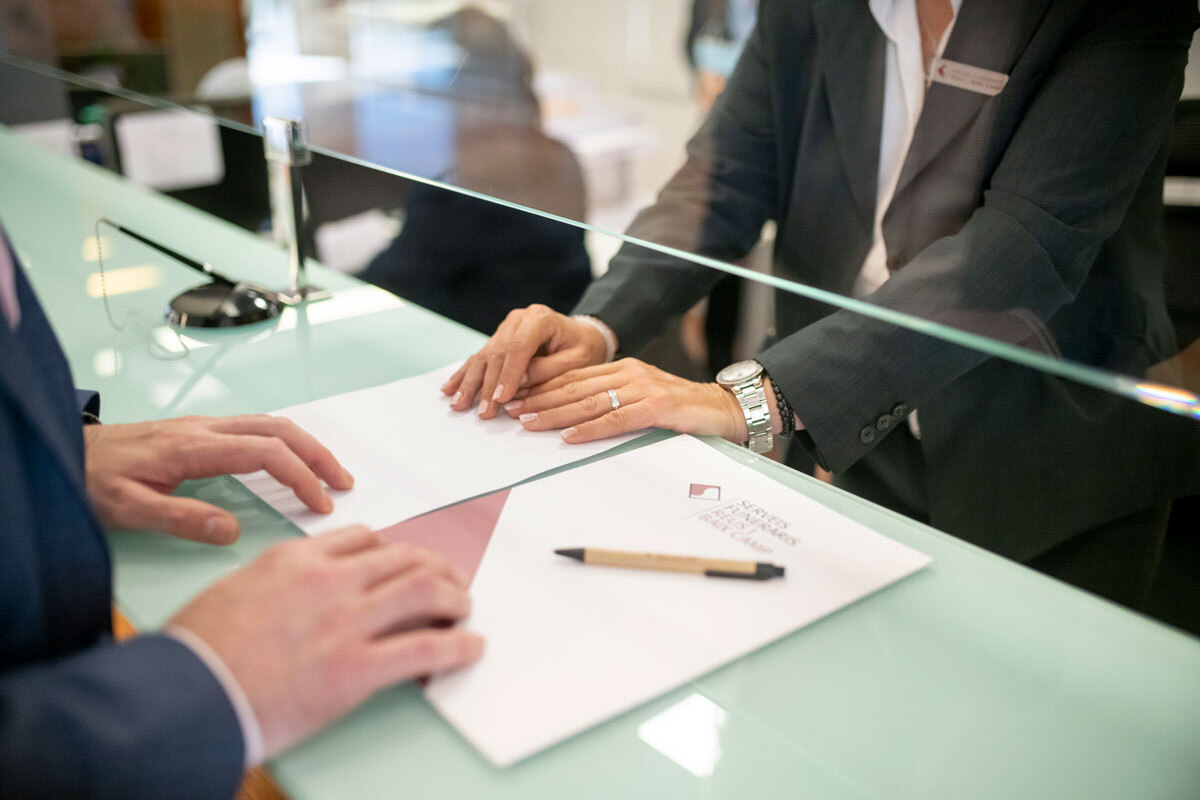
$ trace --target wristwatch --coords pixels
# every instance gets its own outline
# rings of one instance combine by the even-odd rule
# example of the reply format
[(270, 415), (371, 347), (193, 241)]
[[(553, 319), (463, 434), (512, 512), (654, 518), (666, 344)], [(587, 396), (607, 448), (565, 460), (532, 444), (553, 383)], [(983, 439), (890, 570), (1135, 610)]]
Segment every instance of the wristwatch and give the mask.
[(717, 383), (732, 393), (737, 399), (745, 416), (749, 438), (744, 446), (756, 453), (767, 453), (772, 447), (772, 439), (770, 413), (763, 383), (763, 366), (753, 359), (734, 363), (721, 370), (716, 377)]

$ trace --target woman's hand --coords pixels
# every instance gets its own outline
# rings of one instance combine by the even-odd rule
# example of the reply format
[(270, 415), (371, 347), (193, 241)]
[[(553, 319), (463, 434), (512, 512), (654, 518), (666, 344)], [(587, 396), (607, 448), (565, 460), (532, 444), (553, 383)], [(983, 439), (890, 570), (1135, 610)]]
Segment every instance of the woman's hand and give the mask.
[(481, 350), (469, 358), (442, 387), (443, 394), (453, 397), (451, 408), (460, 412), (474, 407), (477, 397), (481, 398), (478, 407), (479, 416), (486, 419), (494, 417), (501, 405), (512, 400), (521, 387), (546, 382), (572, 369), (603, 363), (606, 355), (606, 343), (602, 334), (596, 328), (541, 305), (533, 305), (527, 308), (513, 310)]
[[(551, 380), (518, 393), (517, 399), (504, 405), (507, 414), (520, 419), (526, 430), (537, 431), (562, 428), (562, 438), (569, 443), (583, 443), (649, 427), (658, 427), (696, 435), (716, 435), (736, 443), (744, 442), (747, 437), (745, 418), (739, 404), (732, 394), (715, 383), (698, 383), (685, 380), (630, 357), (612, 363), (569, 371)], [(609, 390), (616, 391), (619, 406), (614, 409)]]

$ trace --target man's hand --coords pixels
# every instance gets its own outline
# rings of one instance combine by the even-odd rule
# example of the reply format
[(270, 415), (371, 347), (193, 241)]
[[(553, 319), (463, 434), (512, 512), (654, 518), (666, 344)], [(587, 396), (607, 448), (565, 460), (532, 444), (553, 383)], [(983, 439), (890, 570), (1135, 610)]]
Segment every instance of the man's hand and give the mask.
[(292, 490), (310, 509), (327, 514), (334, 506), (321, 481), (338, 491), (353, 487), (353, 478), (323, 445), (288, 419), (264, 415), (221, 418), (189, 417), (158, 422), (85, 426), (87, 492), (103, 524), (108, 527), (146, 528), (164, 531), (178, 537), (216, 544), (228, 544), (238, 539), (239, 525), (233, 514), (198, 500), (170, 496), (183, 480), (231, 474), (245, 474), (265, 470)]
[(459, 412), (474, 407), (477, 397), (481, 398), (478, 408), (479, 416), (486, 419), (494, 417), (500, 407), (513, 399), (520, 387), (542, 383), (572, 369), (604, 363), (606, 353), (605, 337), (594, 327), (554, 311), (544, 305), (533, 305), (527, 308), (512, 311), (481, 350), (469, 358), (442, 387), (443, 394), (454, 397), (450, 406)]
[(167, 624), (167, 629), (182, 628), (199, 637), (219, 656), (245, 693), (263, 735), (264, 757), (269, 758), (346, 713), (380, 689), (401, 681), (474, 662), (482, 652), (482, 639), (464, 631), (440, 627), (466, 617), (470, 609), (466, 575), (440, 556), (412, 545), (385, 542), (375, 533), (363, 527), (351, 527), (312, 538), (298, 538), (271, 548), (251, 564), (217, 583), (191, 602)]
[[(691, 382), (636, 360), (627, 358), (608, 364), (569, 371), (552, 380), (519, 393), (518, 400), (508, 404), (508, 414), (519, 418), (525, 428), (532, 431), (563, 429), (562, 438), (569, 443), (581, 443), (651, 427), (665, 428), (696, 435), (716, 435), (736, 443), (743, 443), (747, 437), (745, 418), (737, 401), (731, 393), (716, 384)], [(617, 393), (620, 408), (613, 409), (609, 389)]]

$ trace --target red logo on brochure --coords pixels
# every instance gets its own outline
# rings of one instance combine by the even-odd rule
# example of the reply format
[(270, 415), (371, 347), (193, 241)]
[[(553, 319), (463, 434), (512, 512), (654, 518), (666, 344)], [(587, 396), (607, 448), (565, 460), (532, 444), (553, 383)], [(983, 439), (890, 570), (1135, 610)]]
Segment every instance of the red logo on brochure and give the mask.
[(692, 499), (715, 500), (720, 500), (721, 494), (721, 486), (692, 483), (689, 490), (689, 497)]

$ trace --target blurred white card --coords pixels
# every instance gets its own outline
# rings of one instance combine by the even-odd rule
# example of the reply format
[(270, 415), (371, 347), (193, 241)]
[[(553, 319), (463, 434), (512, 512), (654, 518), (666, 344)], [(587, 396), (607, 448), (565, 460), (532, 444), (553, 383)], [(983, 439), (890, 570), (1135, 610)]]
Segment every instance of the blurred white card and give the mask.
[(422, 375), (282, 409), (274, 414), (290, 418), (328, 447), (356, 479), (353, 490), (332, 493), (336, 508), (328, 516), (309, 511), (290, 490), (264, 472), (238, 477), (248, 488), (307, 533), (314, 534), (355, 523), (382, 528), (438, 508), (510, 485), (541, 473), (605, 451), (643, 433), (639, 432), (587, 444), (565, 445), (557, 431), (530, 432), (503, 413), (490, 420), (480, 420), (474, 411), (454, 412), (439, 388), (457, 368), (456, 363)]
[(223, 181), (225, 171), (218, 124), (210, 113), (200, 109), (195, 111), (183, 110), (153, 110), (122, 114), (115, 119), (115, 139), (120, 155), (122, 170), (126, 178), (132, 182), (162, 191), (167, 191), (214, 185)]
[[(472, 582), (473, 612), (464, 625), (488, 640), (483, 658), (468, 669), (434, 677), (425, 694), (444, 717), (495, 766), (507, 766), (758, 649), (922, 568), (932, 559), (879, 534), (690, 437), (680, 436), (513, 488), (507, 496)], [(553, 554), (557, 548), (589, 547), (770, 562), (787, 568), (785, 577), (761, 582), (585, 565)]]

